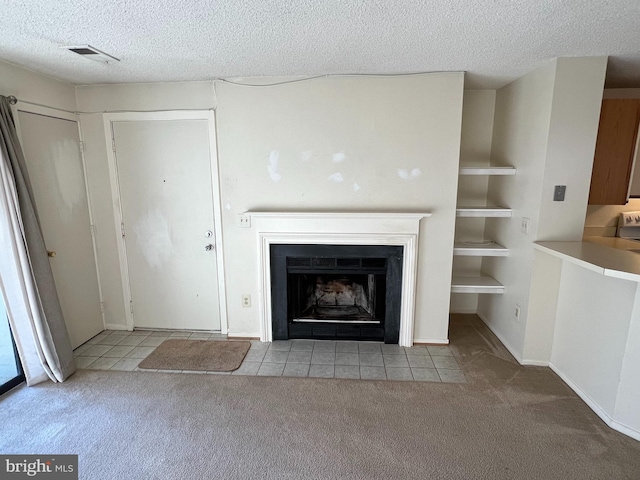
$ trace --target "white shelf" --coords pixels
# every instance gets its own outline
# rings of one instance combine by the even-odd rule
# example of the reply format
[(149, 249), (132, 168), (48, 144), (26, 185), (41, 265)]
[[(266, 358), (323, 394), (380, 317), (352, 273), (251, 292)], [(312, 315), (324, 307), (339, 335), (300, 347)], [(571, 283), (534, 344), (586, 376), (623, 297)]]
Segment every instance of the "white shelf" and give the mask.
[(453, 254), (459, 256), (479, 256), (483, 257), (488, 256), (506, 256), (509, 254), (509, 250), (505, 247), (496, 243), (484, 244), (469, 242), (455, 242), (454, 245)]
[(461, 166), (459, 170), (459, 175), (465, 176), (478, 175), (515, 175), (517, 170), (513, 167), (493, 167), (471, 166)]
[(451, 293), (458, 293), (483, 294), (503, 294), (505, 289), (503, 285), (493, 278), (488, 276), (472, 277), (462, 277), (454, 276), (452, 279)]
[(507, 208), (501, 207), (476, 207), (474, 206), (470, 207), (462, 206), (456, 208), (456, 216), (461, 217), (512, 217), (512, 210)]

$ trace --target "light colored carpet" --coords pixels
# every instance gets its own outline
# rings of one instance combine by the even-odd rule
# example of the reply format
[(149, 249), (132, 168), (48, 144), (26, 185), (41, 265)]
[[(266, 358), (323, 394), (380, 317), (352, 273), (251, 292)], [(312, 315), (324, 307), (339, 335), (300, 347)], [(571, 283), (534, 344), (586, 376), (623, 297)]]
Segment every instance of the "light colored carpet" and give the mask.
[(137, 366), (143, 369), (180, 370), (229, 372), (239, 368), (251, 345), (250, 341), (220, 341), (176, 339), (168, 339), (163, 342)]
[(640, 471), (640, 443), (611, 430), (548, 369), (529, 368), (503, 382), (465, 384), (377, 381), (81, 370), (65, 383), (22, 387), (0, 399), (0, 449), (1, 453), (79, 454), (80, 479), (518, 479), (637, 479)]

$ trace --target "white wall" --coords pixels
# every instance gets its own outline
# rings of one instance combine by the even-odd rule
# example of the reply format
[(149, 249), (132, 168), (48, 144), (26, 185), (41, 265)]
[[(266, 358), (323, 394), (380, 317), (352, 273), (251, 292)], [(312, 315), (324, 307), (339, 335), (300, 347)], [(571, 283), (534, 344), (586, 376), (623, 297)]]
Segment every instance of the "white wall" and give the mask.
[(125, 307), (121, 273), (118, 254), (118, 234), (115, 229), (114, 204), (118, 200), (112, 198), (107, 157), (107, 142), (105, 138), (102, 111), (140, 111), (182, 109), (208, 109), (214, 107), (213, 82), (185, 82), (183, 83), (168, 83), (80, 86), (76, 88), (78, 110), (84, 112), (97, 112), (80, 114), (81, 129), (85, 146), (85, 159), (87, 171), (87, 178), (96, 229), (96, 242), (107, 328), (122, 329), (126, 328)]
[[(591, 174), (598, 128), (607, 61), (606, 57), (585, 57), (581, 58), (558, 58), (557, 64), (543, 182), (541, 193), (540, 215), (536, 240), (549, 240), (576, 241), (582, 238), (591, 179)], [(566, 185), (566, 193), (564, 202), (553, 201), (555, 185)]]
[[(418, 300), (415, 335), (417, 339), (447, 341), (449, 298), (462, 106), (463, 75), (455, 73), (383, 78), (347, 77), (321, 79), (274, 87), (251, 87), (217, 83), (215, 97), (211, 83), (82, 86), (77, 88), (79, 111), (152, 110), (187, 108), (211, 108), (217, 103), (216, 119), (223, 213), (223, 236), (230, 335), (255, 336), (259, 335), (257, 256), (253, 230), (237, 228), (237, 214), (249, 210), (281, 209), (342, 210), (431, 211), (435, 214), (424, 222), (419, 256)], [(98, 251), (106, 308), (107, 323), (113, 328), (125, 326), (121, 276), (119, 268), (112, 198), (108, 172), (102, 113), (81, 114), (90, 189), (98, 235)], [(253, 296), (252, 308), (242, 308), (240, 298), (245, 292)], [(342, 174), (343, 182), (332, 182), (328, 177), (336, 173)], [(268, 167), (277, 154), (278, 166)]]
[(556, 324), (551, 357), (551, 363), (572, 381), (581, 390), (589, 393), (590, 398), (602, 408), (609, 416), (613, 416), (618, 388), (619, 376), (624, 356), (632, 308), (637, 286), (636, 282), (611, 278), (606, 278), (602, 275), (568, 262), (564, 262), (562, 272)]
[[(462, 122), (460, 164), (469, 165), (488, 166), (490, 162), (496, 90), (464, 90)], [(486, 203), (488, 184), (488, 176), (460, 176), (458, 183), (457, 204), (467, 206), (482, 205)], [(456, 230), (455, 237), (457, 241), (471, 240), (473, 241), (482, 240), (484, 235), (485, 219), (481, 218), (457, 218), (456, 223)], [(455, 256), (453, 263), (453, 275), (478, 276), (481, 269), (482, 257), (475, 257)], [(452, 294), (450, 311), (454, 313), (477, 313), (478, 294)]]
[[(524, 340), (526, 302), (530, 286), (533, 257), (531, 243), (535, 238), (540, 210), (540, 192), (542, 188), (556, 69), (556, 61), (552, 61), (497, 91), (492, 150), (492, 160), (499, 164), (512, 165), (517, 169), (516, 175), (504, 178), (490, 178), (489, 183), (488, 203), (513, 208), (513, 218), (491, 218), (486, 221), (485, 236), (510, 249), (508, 258), (484, 258), (483, 263), (483, 272), (494, 277), (505, 286), (505, 293), (501, 295), (481, 295), (478, 304), (478, 313), (501, 340), (517, 357), (521, 357)], [(521, 217), (527, 217), (531, 220), (530, 234), (523, 234), (520, 229)], [(514, 315), (516, 303), (522, 307), (521, 320), (517, 322)]]
[(15, 95), (18, 99), (72, 111), (76, 110), (75, 90), (73, 86), (50, 77), (36, 73), (0, 60), (0, 94), (6, 96)]
[[(532, 243), (536, 240), (579, 240), (582, 236), (606, 65), (606, 57), (585, 57), (581, 58), (559, 58), (510, 84), (497, 92), (492, 159), (516, 166), (517, 174), (509, 180), (493, 178), (489, 181), (489, 199), (491, 203), (511, 207), (514, 213), (512, 219), (487, 219), (486, 236), (508, 247), (511, 252), (506, 262), (499, 258), (484, 258), (483, 271), (503, 283), (507, 287), (504, 295), (482, 296), (479, 301), (478, 312), (516, 357), (522, 359), (526, 341), (537, 342), (533, 328), (530, 335), (526, 335), (529, 312), (529, 300), (534, 257)], [(564, 202), (553, 202), (553, 189), (555, 185), (568, 185)], [(522, 233), (520, 228), (522, 216), (531, 219), (529, 234)], [(516, 320), (514, 313), (516, 303), (522, 307), (520, 321)], [(545, 301), (536, 296), (536, 301)]]
[(546, 366), (550, 360), (554, 333), (562, 267), (562, 259), (535, 250), (530, 293), (530, 302), (527, 314), (526, 333), (526, 339), (519, 360), (525, 364), (529, 364)]
[(91, 85), (76, 87), (78, 108), (81, 112), (126, 111), (143, 111), (183, 109), (215, 109), (215, 99), (212, 81), (191, 82), (153, 83), (119, 84)]
[[(420, 241), (415, 337), (417, 341), (447, 341), (451, 270), (463, 92), (463, 74), (452, 73), (402, 77), (374, 78), (351, 77), (329, 78), (272, 87), (249, 87), (217, 84), (218, 102), (217, 117), (223, 212), (223, 225), (230, 334), (258, 336), (259, 330), (257, 302), (250, 308), (241, 308), (241, 294), (247, 293), (258, 299), (257, 248), (254, 231), (236, 226), (237, 214), (247, 210), (300, 210), (431, 211), (434, 215), (424, 221)], [(334, 181), (338, 173), (344, 181)]]
[(625, 351), (618, 390), (618, 396), (615, 408), (615, 420), (618, 424), (620, 430), (626, 433), (634, 433), (632, 432), (625, 432), (624, 428), (632, 429), (635, 433), (634, 438), (640, 439), (640, 410), (637, 405), (640, 405), (640, 370), (638, 367), (640, 360), (640, 286), (637, 286), (636, 292), (631, 320), (626, 342)]

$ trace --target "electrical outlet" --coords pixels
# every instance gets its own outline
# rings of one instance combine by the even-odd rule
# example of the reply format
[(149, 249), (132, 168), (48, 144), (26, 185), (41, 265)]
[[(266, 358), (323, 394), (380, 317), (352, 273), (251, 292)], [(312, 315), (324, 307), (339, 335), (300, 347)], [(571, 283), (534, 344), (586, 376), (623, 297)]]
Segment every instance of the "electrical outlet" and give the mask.
[(249, 214), (244, 213), (238, 215), (238, 226), (242, 228), (250, 228), (251, 226), (251, 218)]
[(248, 294), (243, 294), (242, 297), (242, 306), (246, 308), (252, 307), (251, 306), (251, 296)]
[(528, 234), (529, 232), (530, 223), (530, 219), (526, 217), (522, 217), (521, 228), (522, 233)]
[(521, 308), (517, 303), (515, 306), (515, 313), (514, 311), (515, 318), (518, 322), (520, 320), (521, 312)]

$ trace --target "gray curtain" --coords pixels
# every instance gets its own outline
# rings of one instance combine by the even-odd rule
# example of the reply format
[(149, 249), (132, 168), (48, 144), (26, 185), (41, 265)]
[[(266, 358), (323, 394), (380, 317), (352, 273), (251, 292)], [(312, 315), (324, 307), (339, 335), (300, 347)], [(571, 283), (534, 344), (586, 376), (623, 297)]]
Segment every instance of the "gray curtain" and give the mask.
[[(29, 298), (28, 303), (23, 299), (5, 298), (7, 310), (11, 310), (12, 303), (18, 302), (35, 304), (37, 311), (30, 315), (9, 316), (12, 323), (23, 322), (31, 322), (30, 329), (12, 324), (14, 334), (17, 338), (19, 332), (32, 331), (34, 345), (43, 368), (49, 378), (54, 381), (63, 381), (76, 371), (72, 349), (59, 301), (48, 256), (34, 203), (34, 198), (27, 171), (24, 156), (19, 142), (11, 109), (7, 98), (0, 95), (0, 147), (2, 160), (5, 164), (6, 169), (12, 176), (18, 201), (20, 218), (17, 223), (22, 223), (21, 236), (16, 243), (18, 247), (25, 246), (28, 260), (28, 272), (33, 277), (26, 282), (34, 287), (35, 298)], [(13, 311), (24, 312), (24, 305), (16, 305)], [(24, 339), (15, 338), (18, 345), (25, 343)]]

